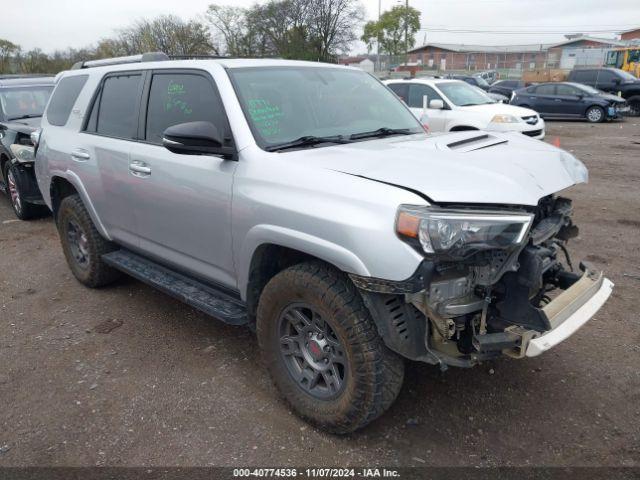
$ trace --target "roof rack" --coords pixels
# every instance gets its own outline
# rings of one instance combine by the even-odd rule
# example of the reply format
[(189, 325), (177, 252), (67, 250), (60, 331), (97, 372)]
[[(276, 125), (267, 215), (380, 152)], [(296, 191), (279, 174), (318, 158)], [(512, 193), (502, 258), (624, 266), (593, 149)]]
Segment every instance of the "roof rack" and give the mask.
[(95, 60), (76, 62), (71, 68), (72, 70), (105, 66), (124, 64), (146, 62), (163, 61), (170, 60), (169, 56), (162, 52), (149, 52), (137, 55), (118, 57)]

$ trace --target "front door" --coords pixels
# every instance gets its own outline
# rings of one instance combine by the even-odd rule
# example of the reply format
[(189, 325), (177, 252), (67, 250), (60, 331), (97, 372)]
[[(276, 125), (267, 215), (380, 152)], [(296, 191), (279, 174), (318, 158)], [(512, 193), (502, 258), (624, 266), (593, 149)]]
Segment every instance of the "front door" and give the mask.
[[(418, 119), (423, 113), (424, 97), (428, 98), (427, 99), (428, 106), (432, 100), (442, 100), (446, 108), (447, 105), (442, 98), (432, 87), (422, 84), (412, 83), (409, 88), (407, 104)], [(441, 132), (446, 130), (447, 110), (430, 108), (428, 107), (426, 111), (428, 118), (428, 125), (431, 132)]]
[(140, 131), (141, 141), (133, 145), (130, 156), (129, 174), (135, 182), (135, 202), (131, 207), (135, 209), (139, 246), (144, 253), (172, 265), (178, 266), (189, 273), (228, 287), (235, 287), (235, 274), (232, 261), (231, 240), (231, 207), (232, 181), (237, 162), (215, 156), (174, 154), (162, 146), (162, 137), (165, 129), (173, 125), (196, 121), (210, 121), (225, 135), (226, 142), (232, 143), (231, 134), (222, 103), (212, 78), (207, 73), (195, 70), (160, 70), (147, 77), (143, 99), (148, 96), (148, 104), (143, 103)]

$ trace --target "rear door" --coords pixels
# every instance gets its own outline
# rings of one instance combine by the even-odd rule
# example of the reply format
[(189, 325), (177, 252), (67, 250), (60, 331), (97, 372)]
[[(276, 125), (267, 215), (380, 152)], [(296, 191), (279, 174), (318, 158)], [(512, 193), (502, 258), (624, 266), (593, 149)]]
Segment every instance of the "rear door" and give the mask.
[(223, 105), (212, 77), (206, 72), (198, 70), (162, 70), (150, 72), (145, 84), (139, 129), (140, 141), (134, 144), (131, 151), (128, 176), (135, 186), (134, 202), (130, 205), (135, 210), (139, 244), (144, 253), (196, 276), (230, 287), (235, 287), (235, 273), (232, 261), (230, 225), (232, 182), (237, 162), (216, 156), (198, 155), (183, 155), (170, 152), (162, 146), (163, 131), (170, 126), (193, 121), (211, 121), (225, 137), (225, 143), (230, 146), (233, 142)]
[(556, 103), (555, 94), (556, 88), (555, 84), (543, 84), (534, 88), (532, 98), (533, 98), (531, 107), (539, 113), (547, 116), (556, 114)]
[(137, 135), (139, 115), (139, 106), (144, 82), (145, 72), (139, 71), (110, 73), (103, 78), (95, 94), (87, 121), (77, 143), (70, 154), (77, 168), (83, 168), (85, 172), (83, 179), (97, 213), (108, 232), (114, 239), (126, 246), (137, 247), (136, 224), (133, 207), (135, 199), (135, 183), (129, 174), (130, 153)]

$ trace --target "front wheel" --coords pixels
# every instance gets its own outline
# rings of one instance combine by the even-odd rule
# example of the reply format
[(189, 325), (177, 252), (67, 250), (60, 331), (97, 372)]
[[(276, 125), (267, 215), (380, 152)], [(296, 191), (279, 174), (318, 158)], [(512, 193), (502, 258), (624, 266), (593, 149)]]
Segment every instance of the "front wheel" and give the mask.
[(21, 220), (27, 220), (43, 216), (49, 211), (43, 206), (30, 203), (24, 200), (23, 192), (28, 191), (26, 182), (28, 182), (27, 173), (22, 170), (19, 166), (7, 162), (4, 174), (6, 181), (6, 190), (16, 217)]
[(357, 290), (345, 275), (320, 262), (309, 262), (296, 265), (279, 273), (267, 284), (260, 298), (257, 315), (257, 335), (263, 359), (278, 389), (295, 412), (311, 423), (329, 432), (342, 434), (351, 432), (366, 425), (388, 409), (399, 393), (404, 377), (404, 360), (386, 347), (377, 332), (376, 327)]
[(598, 106), (591, 106), (586, 112), (586, 117), (589, 122), (594, 123), (599, 123), (605, 121), (605, 113), (603, 109)]

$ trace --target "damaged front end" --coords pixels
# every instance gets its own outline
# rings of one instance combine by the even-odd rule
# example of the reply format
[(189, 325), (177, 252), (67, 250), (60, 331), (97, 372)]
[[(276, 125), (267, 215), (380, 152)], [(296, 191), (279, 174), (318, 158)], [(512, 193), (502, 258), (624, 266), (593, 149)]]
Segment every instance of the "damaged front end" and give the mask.
[(578, 273), (574, 269), (566, 245), (578, 232), (571, 219), (572, 211), (571, 200), (561, 197), (548, 196), (542, 199), (535, 209), (479, 210), (464, 208), (438, 209), (430, 207), (400, 207), (397, 223), (398, 235), (425, 254), (425, 260), (413, 277), (404, 282), (387, 282), (375, 279), (352, 276), (354, 283), (359, 287), (384, 339), (389, 347), (409, 358), (435, 364), (469, 367), (481, 361), (505, 354), (514, 357), (535, 356), (564, 340), (590, 319), (610, 295), (613, 284), (587, 265), (581, 263)]

